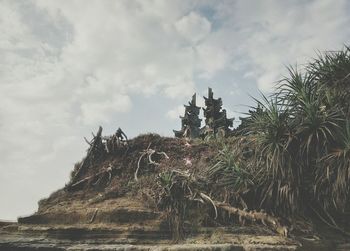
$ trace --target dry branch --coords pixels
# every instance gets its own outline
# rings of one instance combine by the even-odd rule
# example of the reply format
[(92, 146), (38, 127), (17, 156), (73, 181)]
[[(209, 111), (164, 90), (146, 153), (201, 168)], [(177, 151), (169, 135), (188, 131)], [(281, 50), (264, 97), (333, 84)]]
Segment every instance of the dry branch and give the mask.
[(215, 212), (215, 218), (213, 219), (216, 219), (218, 215), (217, 208), (214, 202), (210, 197), (203, 193), (199, 193), (200, 196), (203, 200), (212, 204)]
[(90, 224), (93, 223), (94, 219), (95, 220), (98, 210), (98, 209), (97, 207), (94, 211), (93, 215), (92, 216), (89, 221)]
[(134, 177), (135, 181), (138, 181), (138, 177), (137, 176), (140, 166), (141, 159), (147, 154), (145, 153), (143, 153), (140, 157), (138, 161), (137, 168), (134, 174)]
[(222, 203), (220, 202), (214, 201), (216, 207), (226, 211), (230, 214), (236, 215), (241, 219), (250, 220), (248, 221), (255, 222), (259, 222), (267, 226), (268, 226), (278, 233), (284, 236), (288, 236), (288, 230), (287, 226), (284, 226), (277, 217), (272, 216), (264, 212), (258, 212), (254, 210), (253, 211), (249, 211), (238, 209), (240, 208), (233, 207), (226, 203)]
[(84, 178), (70, 185), (70, 188), (73, 188), (81, 184), (89, 181), (94, 179), (94, 178), (98, 177), (98, 179), (95, 183), (95, 184), (106, 174), (108, 174), (108, 181), (110, 181), (112, 174), (112, 167), (108, 166), (110, 167), (106, 168), (99, 172), (95, 174)]
[(212, 199), (198, 188), (198, 181), (195, 176), (193, 176), (189, 173), (185, 171), (176, 170), (172, 170), (172, 172), (178, 174), (179, 177), (188, 181), (192, 186), (194, 185), (194, 192), (192, 192), (191, 186), (187, 185), (186, 189), (190, 192), (190, 195), (186, 197), (193, 201), (206, 202), (212, 205), (214, 209), (215, 213), (215, 220), (218, 214), (218, 209), (224, 210), (230, 214), (238, 216), (241, 223), (247, 220), (251, 222), (258, 222), (263, 224), (269, 227), (278, 233), (284, 236), (288, 236), (288, 227), (282, 224), (280, 219), (266, 213), (262, 211), (259, 212), (254, 210), (250, 211), (244, 209), (244, 210), (234, 207), (227, 203), (219, 202)]
[(153, 153), (154, 154), (162, 155), (167, 159), (169, 159), (168, 155), (164, 152), (156, 152), (155, 150), (151, 149), (150, 148), (151, 143), (150, 143), (147, 148), (147, 149), (141, 152), (140, 151), (141, 155), (139, 159), (138, 158), (137, 168), (134, 174), (134, 177), (135, 181), (138, 181), (138, 177), (137, 177), (140, 167), (141, 159), (142, 161), (143, 157), (147, 155), (148, 156), (148, 160), (149, 164), (152, 164), (157, 166), (161, 164), (152, 160)]
[(103, 137), (105, 148), (105, 149), (107, 153), (114, 152), (122, 145), (128, 144), (128, 139), (126, 135), (122, 130), (121, 128), (117, 128), (119, 129), (112, 135), (107, 137)]
[(86, 169), (86, 167), (88, 167), (87, 163), (88, 161), (92, 161), (95, 157), (95, 152), (101, 150), (99, 149), (102, 143), (102, 136), (101, 138), (102, 132), (102, 127), (100, 126), (98, 131), (96, 135), (91, 142), (89, 142), (85, 139), (88, 143), (90, 146), (87, 153), (86, 157), (83, 160), (78, 169), (75, 173), (71, 180), (71, 183), (76, 183), (77, 178), (79, 177), (82, 171)]

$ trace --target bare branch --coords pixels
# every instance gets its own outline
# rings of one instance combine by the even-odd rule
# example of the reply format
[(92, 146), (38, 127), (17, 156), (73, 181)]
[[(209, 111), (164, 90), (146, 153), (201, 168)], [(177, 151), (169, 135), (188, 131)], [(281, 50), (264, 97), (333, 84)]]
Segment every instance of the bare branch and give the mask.
[(237, 215), (241, 220), (244, 219), (249, 220), (254, 222), (256, 221), (260, 222), (265, 225), (270, 227), (275, 231), (280, 234), (284, 236), (288, 236), (288, 230), (287, 226), (282, 225), (279, 219), (264, 212), (258, 212), (254, 210), (252, 211), (244, 210), (238, 209), (240, 208), (233, 207), (226, 203), (216, 202), (218, 201), (213, 201), (217, 207), (230, 213), (231, 214)]
[(96, 216), (99, 209), (97, 208), (96, 208), (92, 216), (89, 221), (89, 223), (93, 223), (93, 221), (94, 221)]
[(218, 215), (217, 208), (214, 202), (210, 197), (203, 193), (199, 193), (200, 197), (206, 201), (212, 204), (215, 212), (215, 218), (213, 219), (216, 219)]
[(134, 177), (135, 181), (138, 181), (137, 175), (140, 167), (140, 163), (142, 158), (148, 153), (144, 152), (140, 157), (138, 161), (137, 168), (134, 174)]
[(86, 139), (86, 137), (84, 137), (84, 141), (85, 140), (87, 144), (91, 146), (93, 144), (91, 142)]
[(140, 152), (142, 153), (138, 161), (137, 168), (135, 172), (134, 177), (135, 181), (138, 181), (137, 175), (140, 168), (140, 164), (143, 157), (147, 155), (148, 156), (148, 160), (149, 164), (154, 164), (152, 165), (158, 166), (161, 164), (152, 160), (153, 153), (154, 154), (164, 155), (166, 159), (169, 159), (168, 155), (164, 152), (157, 152), (154, 150), (150, 148), (151, 144), (150, 142), (148, 146), (144, 151)]
[(169, 156), (164, 152), (158, 152), (159, 155), (164, 155), (166, 159), (169, 159)]

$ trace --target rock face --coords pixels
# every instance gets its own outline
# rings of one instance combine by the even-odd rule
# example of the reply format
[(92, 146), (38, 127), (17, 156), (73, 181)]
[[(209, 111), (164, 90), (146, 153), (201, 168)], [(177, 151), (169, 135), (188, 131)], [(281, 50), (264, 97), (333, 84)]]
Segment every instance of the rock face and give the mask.
[(218, 228), (206, 229), (202, 229), (193, 234), (184, 242), (175, 244), (170, 241), (168, 235), (159, 229), (148, 226), (128, 226), (121, 224), (82, 224), (76, 225), (22, 224), (1, 228), (0, 246), (0, 250), (77, 250), (134, 250), (206, 250), (297, 250), (299, 247), (298, 243), (278, 236), (259, 235), (257, 230), (254, 235), (251, 230), (242, 228), (230, 229)]
[(196, 251), (206, 250), (211, 251), (224, 251), (228, 250), (239, 251), (258, 251), (267, 250), (290, 251), (298, 250), (313, 251), (334, 250), (343, 251), (348, 250), (348, 244), (337, 244), (330, 242), (317, 240), (299, 241), (287, 239), (282, 237), (265, 234), (260, 230), (245, 227), (227, 228), (216, 228), (202, 229), (191, 235), (187, 240), (180, 243), (172, 243), (164, 232), (145, 226), (134, 227), (112, 224), (83, 224), (73, 225), (27, 224), (14, 224), (0, 227), (0, 250), (9, 251), (61, 251), (65, 250), (76, 251), (90, 251), (94, 250), (117, 251), (165, 251), (173, 250)]

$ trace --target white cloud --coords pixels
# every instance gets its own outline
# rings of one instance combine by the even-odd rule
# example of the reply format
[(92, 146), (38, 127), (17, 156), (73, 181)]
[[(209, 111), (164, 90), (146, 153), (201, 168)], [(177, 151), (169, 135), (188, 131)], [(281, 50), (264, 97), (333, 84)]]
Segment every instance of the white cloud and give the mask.
[[(271, 0), (260, 3), (240, 0), (232, 4), (230, 8), (224, 4), (218, 7), (221, 11), (220, 16), (223, 19), (227, 26), (220, 31), (226, 39), (233, 42), (236, 46), (237, 54), (249, 59), (250, 66), (256, 74), (256, 80), (260, 89), (264, 91), (270, 91), (276, 81), (280, 79), (285, 72), (285, 65), (293, 64), (297, 62), (300, 64), (304, 63), (310, 57), (314, 56), (315, 49), (340, 49), (343, 43), (349, 42), (350, 31), (347, 29), (349, 4), (346, 0), (340, 0), (335, 3), (330, 0), (326, 0), (309, 2), (279, 1)], [(231, 28), (236, 26), (237, 32), (230, 32)]]
[(123, 95), (115, 95), (109, 100), (104, 100), (96, 102), (88, 102), (81, 105), (82, 114), (81, 118), (84, 124), (87, 124), (92, 126), (95, 125), (97, 121), (101, 123), (102, 122), (108, 122), (116, 113), (121, 112), (126, 112), (130, 110), (131, 104), (130, 97)]
[(217, 72), (227, 67), (227, 65), (229, 58), (226, 52), (221, 47), (214, 45), (209, 45), (205, 43), (200, 45), (197, 48), (197, 64), (196, 66), (199, 71), (199, 75), (200, 77), (209, 79), (213, 77)]
[(1, 14), (0, 19), (0, 49), (4, 50), (27, 49), (32, 47), (36, 44), (31, 33), (27, 26), (23, 25), (20, 14), (16, 10), (17, 4), (13, 3), (7, 2), (7, 4), (0, 4), (0, 11)]
[(183, 116), (185, 111), (185, 109), (183, 105), (180, 105), (168, 111), (166, 115), (169, 119), (174, 120), (179, 120), (179, 116)]
[(184, 16), (175, 23), (176, 30), (186, 39), (192, 43), (192, 44), (196, 44), (200, 41), (207, 37), (211, 30), (211, 23), (204, 17), (195, 12), (191, 11), (188, 15)]

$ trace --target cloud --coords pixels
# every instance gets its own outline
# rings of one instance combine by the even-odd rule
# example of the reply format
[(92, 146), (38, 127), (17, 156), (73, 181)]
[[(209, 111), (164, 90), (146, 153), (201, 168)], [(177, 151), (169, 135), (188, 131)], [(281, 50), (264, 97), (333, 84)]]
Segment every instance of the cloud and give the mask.
[(167, 112), (166, 116), (172, 120), (179, 120), (179, 116), (183, 116), (183, 115), (185, 111), (185, 109), (183, 105), (180, 105), (172, 109)]
[[(223, 27), (219, 32), (235, 45), (236, 55), (237, 58), (242, 56), (249, 60), (249, 68), (254, 70), (258, 87), (263, 91), (270, 91), (276, 81), (280, 79), (285, 72), (285, 65), (298, 63), (302, 64), (315, 54), (316, 49), (325, 49), (329, 50), (340, 49), (343, 43), (349, 42), (350, 31), (346, 28), (349, 20), (348, 13), (350, 7), (348, 1), (340, 0), (335, 5), (334, 1), (327, 0), (307, 2), (282, 1), (265, 1), (263, 3), (240, 0), (229, 4), (227, 2), (223, 3), (217, 7), (220, 11), (219, 17), (224, 23)], [(233, 27), (238, 31), (231, 33)]]
[(228, 62), (229, 58), (226, 51), (220, 47), (218, 46), (206, 43), (203, 43), (196, 48), (197, 53), (197, 57), (196, 59), (197, 63), (196, 67), (199, 73), (198, 75), (199, 77), (209, 79), (213, 78), (216, 73), (228, 66)]
[(94, 103), (90, 102), (81, 105), (81, 110), (82, 112), (81, 117), (83, 124), (96, 125), (96, 121), (103, 122), (108, 122), (112, 116), (116, 113), (121, 112), (126, 112), (130, 110), (131, 102), (129, 97), (125, 95), (114, 95), (110, 100), (106, 100), (100, 101)]
[(192, 44), (196, 44), (200, 41), (207, 37), (211, 30), (211, 23), (204, 17), (197, 13), (192, 11), (188, 15), (184, 16), (175, 23), (175, 27), (178, 32), (187, 40), (191, 42)]

